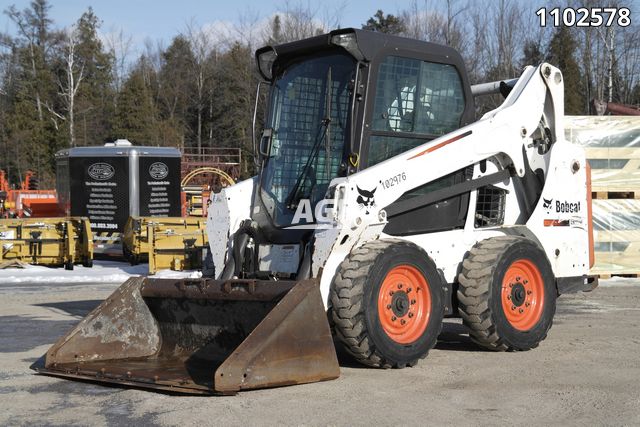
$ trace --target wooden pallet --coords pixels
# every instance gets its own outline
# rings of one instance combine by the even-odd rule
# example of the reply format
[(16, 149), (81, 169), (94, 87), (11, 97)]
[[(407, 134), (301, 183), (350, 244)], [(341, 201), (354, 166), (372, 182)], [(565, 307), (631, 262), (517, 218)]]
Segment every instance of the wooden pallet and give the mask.
[(627, 199), (636, 200), (640, 200), (640, 190), (634, 190), (632, 191), (596, 191), (592, 192), (592, 199), (597, 200)]
[(609, 279), (613, 277), (632, 278), (636, 278), (640, 277), (640, 273), (597, 273), (599, 274), (595, 274), (600, 278), (598, 279)]
[(640, 205), (640, 200), (632, 199), (594, 199), (592, 205), (595, 251), (595, 264), (591, 274), (616, 276), (640, 273), (640, 223), (639, 219)]
[[(592, 186), (592, 191), (600, 193), (605, 192), (621, 193), (626, 192), (640, 192), (640, 176), (638, 172), (640, 168), (640, 116), (565, 116), (565, 136), (570, 142), (584, 147), (586, 156), (591, 166)], [(607, 199), (628, 197), (611, 197), (607, 195), (600, 198)], [(634, 195), (630, 198), (640, 198)]]

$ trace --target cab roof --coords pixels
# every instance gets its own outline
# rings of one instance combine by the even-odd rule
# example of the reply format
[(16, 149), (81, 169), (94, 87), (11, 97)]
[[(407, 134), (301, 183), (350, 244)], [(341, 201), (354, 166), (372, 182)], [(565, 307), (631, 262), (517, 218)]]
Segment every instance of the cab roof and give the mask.
[(361, 29), (346, 28), (309, 38), (293, 42), (270, 46), (264, 46), (256, 51), (256, 61), (264, 52), (273, 51), (277, 54), (273, 66), (282, 65), (299, 57), (321, 52), (326, 50), (335, 49), (341, 45), (335, 43), (334, 36), (354, 34), (357, 48), (361, 57), (357, 59), (369, 62), (373, 61), (378, 55), (387, 53), (391, 50), (413, 51), (417, 53), (428, 53), (433, 56), (447, 58), (447, 62), (463, 64), (463, 60), (458, 52), (451, 47), (409, 38)]

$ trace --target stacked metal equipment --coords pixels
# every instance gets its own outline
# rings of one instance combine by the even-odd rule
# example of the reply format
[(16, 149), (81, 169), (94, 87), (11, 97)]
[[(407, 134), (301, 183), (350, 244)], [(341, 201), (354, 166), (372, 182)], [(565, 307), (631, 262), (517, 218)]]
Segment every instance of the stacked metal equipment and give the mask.
[(593, 214), (595, 262), (591, 273), (606, 277), (612, 275), (637, 275), (640, 271), (640, 116), (566, 116), (565, 135), (570, 141), (585, 147), (592, 174)]
[(123, 237), (123, 255), (133, 265), (147, 260), (149, 264), (149, 274), (154, 274), (157, 270), (166, 269), (180, 270), (200, 268), (203, 249), (209, 245), (205, 229), (206, 222), (205, 218), (190, 217), (186, 218), (174, 217), (155, 218), (151, 217), (130, 217), (125, 226)]
[(74, 265), (80, 263), (84, 266), (92, 267), (93, 251), (92, 234), (88, 218), (67, 217), (69, 218), (36, 218), (4, 219), (0, 220), (0, 261), (13, 260), (48, 266), (60, 266), (64, 265), (66, 269), (72, 270)]

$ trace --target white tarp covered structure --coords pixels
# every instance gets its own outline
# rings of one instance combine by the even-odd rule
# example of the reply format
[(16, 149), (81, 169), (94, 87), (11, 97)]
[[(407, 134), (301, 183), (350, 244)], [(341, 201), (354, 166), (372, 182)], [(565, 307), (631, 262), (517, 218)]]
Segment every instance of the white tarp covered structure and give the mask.
[(568, 140), (584, 147), (592, 170), (592, 191), (597, 193), (597, 197), (593, 199), (593, 219), (596, 263), (592, 271), (595, 274), (640, 274), (640, 116), (567, 116), (565, 123), (565, 134)]

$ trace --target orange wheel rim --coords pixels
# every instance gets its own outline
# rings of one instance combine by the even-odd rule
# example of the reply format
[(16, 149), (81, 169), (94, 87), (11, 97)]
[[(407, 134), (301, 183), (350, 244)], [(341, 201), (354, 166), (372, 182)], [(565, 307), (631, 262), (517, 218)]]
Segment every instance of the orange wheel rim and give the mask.
[(521, 259), (512, 263), (507, 270), (503, 279), (501, 293), (502, 308), (509, 323), (516, 329), (522, 331), (527, 331), (533, 328), (541, 318), (544, 307), (544, 283), (539, 270), (533, 262), (525, 259)]
[(424, 332), (429, 322), (431, 310), (431, 297), (428, 282), (417, 268), (407, 265), (401, 265), (395, 267), (388, 272), (380, 288), (378, 299), (378, 315), (382, 327), (386, 334), (394, 341), (401, 344), (409, 344), (416, 341)]

